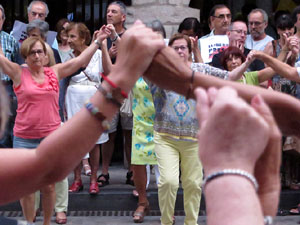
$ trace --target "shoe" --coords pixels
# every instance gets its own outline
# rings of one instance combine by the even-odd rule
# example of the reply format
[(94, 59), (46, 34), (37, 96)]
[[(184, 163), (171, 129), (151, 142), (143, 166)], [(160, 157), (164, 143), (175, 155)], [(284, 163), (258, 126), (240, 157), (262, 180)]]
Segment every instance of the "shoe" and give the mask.
[(300, 202), (296, 207), (293, 208), (288, 212), (292, 215), (300, 215)]
[(139, 197), (139, 194), (135, 188), (132, 193), (134, 197)]
[[(57, 211), (56, 216), (55, 222), (58, 224), (66, 224), (67, 223), (67, 219), (66, 214), (65, 212), (58, 212)], [(59, 215), (63, 215), (64, 216), (59, 216)]]
[(94, 182), (96, 183), (90, 183), (89, 193), (92, 195), (95, 195), (99, 193), (99, 190), (98, 183)]
[[(102, 174), (98, 176), (97, 181), (99, 187), (103, 187), (109, 184), (109, 178), (110, 180), (109, 172), (108, 174), (104, 175), (106, 174)], [(102, 177), (105, 179), (100, 179)]]
[(90, 165), (86, 164), (87, 165), (83, 165), (84, 170), (84, 174), (87, 176), (91, 176), (91, 169)]
[(76, 193), (83, 190), (83, 185), (81, 180), (79, 181), (74, 181), (70, 187), (69, 190), (70, 193)]
[(126, 179), (126, 184), (128, 184), (134, 186), (134, 182), (132, 178), (133, 176), (133, 171), (129, 171), (131, 172), (127, 172)]
[(147, 203), (140, 203), (138, 204), (138, 208), (136, 210), (133, 215), (133, 219), (134, 223), (142, 223), (144, 220), (144, 218), (149, 212), (150, 211), (149, 202), (145, 202)]

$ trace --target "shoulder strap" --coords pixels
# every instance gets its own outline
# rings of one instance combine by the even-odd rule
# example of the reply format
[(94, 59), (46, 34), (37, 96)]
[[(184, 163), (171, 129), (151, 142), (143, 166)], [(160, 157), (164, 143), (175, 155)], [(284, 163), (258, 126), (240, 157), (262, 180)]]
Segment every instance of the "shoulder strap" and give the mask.
[(273, 57), (277, 57), (276, 51), (277, 41), (278, 40), (272, 40), (273, 53)]

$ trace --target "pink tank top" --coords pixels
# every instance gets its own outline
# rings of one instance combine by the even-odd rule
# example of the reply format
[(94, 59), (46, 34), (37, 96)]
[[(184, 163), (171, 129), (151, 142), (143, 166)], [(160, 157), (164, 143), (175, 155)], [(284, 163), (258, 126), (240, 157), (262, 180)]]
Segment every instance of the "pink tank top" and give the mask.
[(44, 67), (45, 78), (43, 83), (39, 84), (34, 81), (28, 68), (22, 68), (21, 81), (20, 85), (16, 87), (14, 85), (14, 90), (17, 97), (18, 103), (17, 114), (15, 122), (14, 131), (14, 135), (21, 138), (28, 139), (37, 139), (45, 137), (55, 130), (60, 126), (59, 108), (58, 103), (59, 91), (59, 87), (57, 78), (53, 70), (48, 67)]

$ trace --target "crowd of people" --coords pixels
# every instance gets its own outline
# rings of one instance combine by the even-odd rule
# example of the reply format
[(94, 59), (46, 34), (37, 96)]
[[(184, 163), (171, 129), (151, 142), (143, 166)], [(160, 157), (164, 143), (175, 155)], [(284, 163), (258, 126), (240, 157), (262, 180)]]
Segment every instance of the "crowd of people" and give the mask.
[[(60, 19), (57, 24), (57, 35), (53, 43), (46, 43), (49, 26), (46, 20), (49, 10), (46, 2), (33, 0), (28, 6), (27, 37), (19, 47), (19, 41), (1, 29), (5, 20), (5, 10), (0, 4), (0, 67), (2, 83), (0, 87), (1, 95), (1, 137), (0, 178), (3, 184), (0, 188), (0, 205), (19, 199), (27, 225), (34, 224), (40, 200), (39, 189), (42, 193), (43, 225), (49, 225), (54, 210), (57, 224), (67, 224), (68, 194), (83, 191), (81, 175), (82, 169), (90, 178), (89, 194), (97, 195), (102, 187), (110, 184), (109, 167), (114, 149), (117, 127), (121, 124), (124, 141), (124, 151), (128, 164), (126, 183), (135, 186), (134, 195), (138, 197), (138, 205), (133, 215), (134, 223), (142, 223), (150, 208), (146, 192), (148, 179), (146, 169), (150, 165), (155, 168), (162, 225), (170, 225), (175, 223), (174, 211), (177, 192), (180, 182), (184, 192), (185, 225), (197, 225), (202, 191), (205, 195), (208, 224), (217, 224), (222, 218), (224, 224), (270, 224), (277, 211), (281, 185), (300, 189), (299, 161), (295, 160), (289, 165), (288, 157), (281, 150), (298, 150), (300, 102), (295, 98), (299, 96), (297, 85), (300, 81), (300, 38), (300, 6), (295, 8), (293, 12), (284, 11), (276, 13), (275, 22), (278, 38), (269, 36), (265, 31), (268, 25), (268, 16), (263, 9), (255, 8), (247, 16), (248, 21), (236, 20), (226, 5), (215, 5), (211, 10), (209, 20), (211, 32), (200, 38), (201, 28), (198, 18), (186, 17), (178, 27), (178, 32), (167, 39), (163, 24), (158, 20), (153, 20), (145, 25), (139, 20), (128, 30), (125, 25), (127, 12), (125, 4), (117, 0), (108, 5), (105, 25), (92, 34), (84, 23)], [(74, 170), (74, 181), (69, 186), (67, 175)], [(102, 161), (101, 173), (98, 177), (100, 157)], [(300, 205), (290, 213), (299, 213)], [(18, 190), (18, 182), (25, 184)], [(281, 166), (281, 154), (284, 160)]]

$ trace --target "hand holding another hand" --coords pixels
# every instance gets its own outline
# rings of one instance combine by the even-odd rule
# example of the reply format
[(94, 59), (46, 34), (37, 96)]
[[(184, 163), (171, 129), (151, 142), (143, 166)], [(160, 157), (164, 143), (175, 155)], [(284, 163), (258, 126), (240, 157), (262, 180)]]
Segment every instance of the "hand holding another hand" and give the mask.
[(200, 129), (198, 138), (199, 142), (199, 155), (203, 165), (206, 174), (229, 168), (241, 169), (255, 175), (259, 185), (258, 195), (264, 214), (274, 216), (276, 215), (279, 199), (280, 186), (279, 177), (279, 173), (281, 157), (281, 134), (278, 128), (271, 111), (264, 101), (259, 95), (252, 98), (251, 105), (248, 104), (238, 96), (236, 91), (227, 87), (218, 90), (214, 88), (210, 88), (207, 92), (203, 89), (199, 88), (194, 91), (197, 98), (197, 111)]
[(126, 84), (124, 85), (129, 88), (128, 91), (131, 89), (138, 78), (139, 77), (144, 74), (145, 70), (148, 68), (154, 57), (158, 51), (165, 47), (165, 43), (161, 36), (157, 33), (153, 32), (152, 29), (148, 28), (140, 21), (136, 21), (134, 25), (123, 34), (122, 39), (118, 47), (118, 55), (114, 69), (116, 73), (122, 74), (126, 76), (131, 76), (126, 79), (123, 79), (122, 82)]

